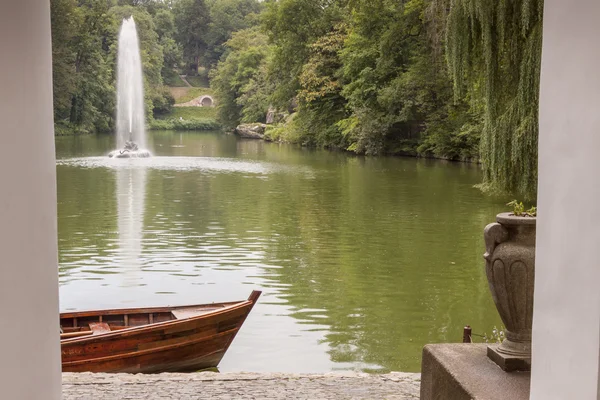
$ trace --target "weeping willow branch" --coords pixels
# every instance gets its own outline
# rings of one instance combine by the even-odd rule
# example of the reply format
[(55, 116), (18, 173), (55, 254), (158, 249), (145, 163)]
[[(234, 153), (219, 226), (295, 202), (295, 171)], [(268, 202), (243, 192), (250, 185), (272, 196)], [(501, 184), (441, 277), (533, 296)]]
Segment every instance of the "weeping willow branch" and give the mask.
[(472, 102), (478, 103), (483, 110), (484, 122), (481, 152), (484, 174), (483, 188), (518, 194), (529, 200), (536, 197), (537, 175), (538, 115), (542, 33), (543, 0), (451, 0), (446, 32), (446, 49), (450, 73), (454, 82), (455, 97), (462, 98), (468, 94)]

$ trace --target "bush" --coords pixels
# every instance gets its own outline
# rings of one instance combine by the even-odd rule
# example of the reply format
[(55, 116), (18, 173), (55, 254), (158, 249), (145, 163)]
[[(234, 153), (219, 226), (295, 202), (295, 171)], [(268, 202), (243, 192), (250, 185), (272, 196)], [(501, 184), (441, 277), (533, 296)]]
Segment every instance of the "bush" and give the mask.
[(286, 133), (286, 127), (283, 123), (278, 125), (272, 126), (273, 125), (267, 126), (267, 127), (265, 131), (264, 138), (265, 140), (270, 141), (276, 142), (283, 141)]
[[(92, 127), (86, 126), (73, 124), (66, 121), (57, 121), (54, 125), (54, 132), (55, 136), (64, 136), (83, 135), (92, 134), (98, 132)], [(106, 132), (110, 131), (108, 128), (99, 132)]]
[(157, 120), (151, 121), (149, 125), (149, 129), (154, 130), (216, 130), (220, 129), (220, 124), (216, 120), (212, 119), (203, 119), (199, 118), (197, 119), (167, 119)]
[(170, 113), (175, 102), (174, 98), (168, 89), (162, 87), (162, 90), (158, 91), (152, 95), (153, 115), (158, 115)]

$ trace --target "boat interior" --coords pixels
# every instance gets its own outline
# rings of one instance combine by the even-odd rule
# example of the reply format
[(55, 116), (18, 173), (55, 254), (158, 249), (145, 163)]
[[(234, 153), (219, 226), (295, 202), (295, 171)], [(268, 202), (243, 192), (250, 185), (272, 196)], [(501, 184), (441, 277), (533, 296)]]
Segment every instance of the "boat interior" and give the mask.
[(213, 312), (237, 303), (229, 303), (225, 304), (217, 304), (197, 306), (177, 307), (170, 309), (137, 309), (125, 310), (112, 310), (91, 312), (69, 313), (61, 314), (60, 322), (61, 332), (61, 340), (75, 338), (85, 336), (102, 334), (123, 329), (182, 319), (190, 318)]

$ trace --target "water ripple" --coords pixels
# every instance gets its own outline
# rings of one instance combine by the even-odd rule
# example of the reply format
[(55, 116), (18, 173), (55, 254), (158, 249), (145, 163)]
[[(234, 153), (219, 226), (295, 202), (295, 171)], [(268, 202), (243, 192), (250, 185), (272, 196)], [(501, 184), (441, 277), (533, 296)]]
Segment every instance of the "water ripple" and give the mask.
[[(69, 166), (83, 168), (105, 168), (114, 170), (125, 169), (151, 169), (167, 171), (207, 171), (244, 173), (257, 174), (267, 174), (279, 172), (292, 173), (290, 172), (311, 173), (309, 168), (292, 167), (280, 164), (258, 161), (251, 161), (227, 158), (213, 157), (159, 157), (132, 159), (97, 157), (65, 158), (57, 160), (57, 165), (62, 166)], [(171, 180), (174, 177), (164, 177)]]
[[(245, 299), (252, 289), (263, 289), (263, 295), (219, 367), (223, 370), (317, 372), (345, 369), (372, 371), (418, 371), (424, 343), (460, 340), (463, 325), (470, 324), (480, 332), (499, 324), (482, 267), (482, 230), (501, 207), (472, 188), (480, 177), (476, 167), (409, 159), (352, 157), (341, 153), (320, 152), (257, 141), (239, 141), (231, 136), (156, 132), (148, 139), (154, 158), (133, 160), (98, 157), (114, 146), (106, 137), (59, 138), (56, 147), (63, 158), (57, 162), (60, 291), (62, 310), (199, 303)], [(186, 145), (171, 149), (170, 144)]]

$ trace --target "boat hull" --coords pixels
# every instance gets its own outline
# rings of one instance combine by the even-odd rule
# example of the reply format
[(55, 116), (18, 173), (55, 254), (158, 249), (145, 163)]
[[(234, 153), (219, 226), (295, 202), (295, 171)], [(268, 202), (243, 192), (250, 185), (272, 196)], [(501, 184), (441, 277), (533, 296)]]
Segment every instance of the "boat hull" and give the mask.
[[(138, 373), (187, 372), (216, 367), (219, 363), (235, 337), (261, 292), (253, 292), (249, 300), (237, 303), (230, 303), (209, 312), (205, 312), (200, 315), (127, 328), (108, 332), (61, 340), (62, 360), (62, 372), (117, 372)], [(134, 320), (141, 315), (164, 315), (157, 312), (144, 314), (129, 310), (129, 318)], [(111, 315), (105, 315), (103, 320), (111, 320)], [(82, 319), (90, 320), (90, 316), (86, 314)]]

